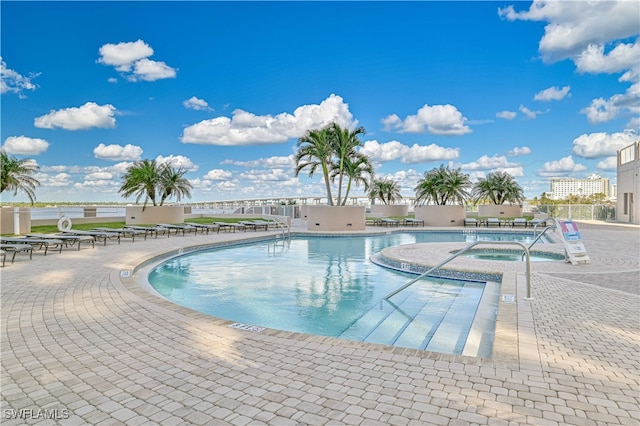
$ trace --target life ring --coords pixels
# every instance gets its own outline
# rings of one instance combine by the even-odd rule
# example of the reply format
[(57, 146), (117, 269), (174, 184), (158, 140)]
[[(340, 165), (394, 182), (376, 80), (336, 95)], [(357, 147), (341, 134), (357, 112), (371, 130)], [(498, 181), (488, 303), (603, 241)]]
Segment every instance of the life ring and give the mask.
[(72, 223), (70, 219), (65, 216), (64, 216), (59, 219), (59, 220), (57, 224), (58, 230), (62, 232), (63, 231), (68, 231), (72, 228)]

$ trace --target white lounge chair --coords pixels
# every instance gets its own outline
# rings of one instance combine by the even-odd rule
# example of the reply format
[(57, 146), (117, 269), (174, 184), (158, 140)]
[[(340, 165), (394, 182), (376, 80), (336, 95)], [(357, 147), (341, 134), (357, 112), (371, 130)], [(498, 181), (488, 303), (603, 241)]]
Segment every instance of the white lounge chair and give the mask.
[(475, 226), (475, 227), (479, 226), (479, 221), (475, 218), (465, 218), (464, 223), (464, 225), (465, 227), (470, 226)]
[(527, 223), (528, 223), (526, 218), (514, 218), (511, 224), (513, 228), (514, 227), (518, 226), (527, 227)]
[(195, 227), (197, 229), (199, 229), (207, 234), (211, 231), (217, 231), (218, 234), (220, 230), (220, 225), (214, 224), (206, 224), (191, 222), (186, 222), (183, 224)]
[[(30, 244), (22, 243), (18, 244), (0, 243), (0, 249), (6, 252), (12, 252), (13, 254), (11, 259), (11, 263), (13, 263), (15, 259), (16, 254), (19, 252), (25, 252), (29, 253), (29, 258), (32, 260), (33, 248)], [(4, 267), (4, 260), (3, 265)]]
[(56, 239), (44, 239), (21, 237), (0, 237), (0, 243), (15, 244), (29, 244), (32, 246), (38, 246), (39, 250), (44, 248), (45, 257), (50, 247), (58, 248), (61, 253), (62, 249), (65, 244), (62, 240)]
[(93, 248), (95, 248), (95, 242), (96, 238), (94, 236), (86, 235), (75, 235), (53, 234), (39, 234), (27, 234), (26, 237), (28, 238), (45, 239), (49, 239), (60, 240), (64, 242), (65, 246), (72, 246), (77, 243), (78, 245), (78, 249), (79, 251), (82, 243), (91, 243)]
[(496, 226), (500, 227), (501, 225), (500, 219), (498, 218), (490, 217), (492, 218), (487, 218), (485, 222), (486, 227), (492, 226)]

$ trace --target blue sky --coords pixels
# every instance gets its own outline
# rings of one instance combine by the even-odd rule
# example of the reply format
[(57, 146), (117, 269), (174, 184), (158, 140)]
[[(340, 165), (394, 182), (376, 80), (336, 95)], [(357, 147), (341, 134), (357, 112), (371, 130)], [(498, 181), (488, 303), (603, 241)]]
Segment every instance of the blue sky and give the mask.
[[(444, 163), (470, 174), (473, 181), (496, 169), (512, 173), (529, 198), (548, 190), (550, 177), (586, 177), (594, 172), (615, 182), (615, 151), (637, 140), (640, 126), (640, 1), (557, 2), (26, 2), (1, 1), (1, 140), (3, 149), (19, 158), (31, 158), (39, 164), (37, 197), (39, 201), (126, 201), (117, 193), (124, 170), (137, 159), (155, 159), (186, 168), (194, 186), (192, 202), (248, 198), (325, 195), (320, 175), (294, 177), (292, 159), (298, 138), (307, 130), (333, 123), (366, 128), (361, 150), (374, 160), (376, 176), (396, 179), (405, 195), (413, 195), (416, 182), (427, 171)], [(2, 201), (23, 201), (27, 198), (4, 192)], [(351, 195), (364, 194), (360, 186)]]

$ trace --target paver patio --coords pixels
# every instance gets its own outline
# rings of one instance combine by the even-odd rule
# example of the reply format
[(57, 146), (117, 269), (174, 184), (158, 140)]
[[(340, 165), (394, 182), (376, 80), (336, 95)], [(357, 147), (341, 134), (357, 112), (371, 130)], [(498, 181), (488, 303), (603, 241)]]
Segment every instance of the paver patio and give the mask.
[(3, 425), (33, 424), (160, 425), (194, 424), (207, 425), (455, 425), (478, 424), (503, 425), (563, 425), (640, 424), (640, 227), (580, 223), (584, 241), (593, 263), (578, 267), (558, 262), (533, 265), (533, 300), (524, 300), (522, 264), (511, 265), (516, 302), (512, 307), (513, 328), (501, 330), (501, 336), (514, 345), (492, 360), (449, 355), (271, 330), (255, 333), (228, 327), (230, 323), (177, 306), (154, 295), (126, 276), (137, 264), (162, 253), (209, 242), (260, 236), (265, 232), (231, 233), (139, 240), (47, 254), (36, 253), (33, 260), (22, 257), (2, 268), (1, 401)]

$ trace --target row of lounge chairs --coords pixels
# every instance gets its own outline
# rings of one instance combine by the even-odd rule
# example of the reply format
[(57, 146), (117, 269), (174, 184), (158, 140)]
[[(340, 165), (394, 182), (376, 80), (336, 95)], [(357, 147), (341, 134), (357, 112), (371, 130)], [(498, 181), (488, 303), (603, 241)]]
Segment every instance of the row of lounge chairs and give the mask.
[(377, 217), (372, 220), (373, 225), (379, 226), (394, 227), (401, 226), (399, 225), (406, 226), (424, 226), (424, 220), (421, 219), (411, 218), (396, 219), (384, 217)]
[(465, 227), (470, 226), (481, 227), (479, 226), (491, 227), (489, 226), (506, 227), (534, 227), (539, 224), (546, 224), (546, 219), (531, 219), (529, 220), (525, 218), (501, 219), (493, 217), (483, 219), (471, 218), (465, 218), (464, 223)]
[(214, 222), (207, 224), (188, 222), (181, 224), (168, 224), (164, 223), (151, 226), (126, 225), (122, 228), (105, 228), (97, 227), (91, 230), (82, 230), (68, 229), (56, 234), (31, 233), (18, 237), (10, 237), (0, 236), (0, 256), (4, 268), (8, 254), (13, 264), (17, 253), (28, 253), (31, 260), (34, 249), (43, 251), (45, 257), (50, 250), (61, 252), (64, 247), (76, 247), (79, 251), (81, 246), (90, 244), (94, 248), (96, 242), (102, 242), (106, 247), (107, 241), (116, 241), (119, 245), (122, 238), (129, 238), (133, 241), (137, 238), (157, 237), (162, 236), (196, 234), (208, 234), (212, 232), (228, 232), (245, 231), (251, 229), (255, 231), (262, 230), (266, 231), (273, 227), (277, 227), (277, 222), (255, 220), (253, 221), (241, 221), (236, 223)]

